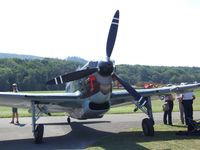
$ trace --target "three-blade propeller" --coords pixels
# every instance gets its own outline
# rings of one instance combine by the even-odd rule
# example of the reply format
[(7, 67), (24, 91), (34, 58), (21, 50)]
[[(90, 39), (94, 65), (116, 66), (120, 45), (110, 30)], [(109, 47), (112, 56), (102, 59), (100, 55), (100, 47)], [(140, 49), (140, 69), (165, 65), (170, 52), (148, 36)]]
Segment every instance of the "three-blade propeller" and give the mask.
[(114, 46), (117, 34), (119, 21), (119, 10), (117, 10), (113, 18), (110, 28), (107, 40), (106, 51), (107, 61), (105, 61), (99, 62), (97, 68), (90, 68), (73, 72), (67, 74), (61, 75), (53, 79), (48, 81), (47, 84), (62, 84), (71, 81), (77, 80), (83, 78), (92, 74), (96, 72), (103, 76), (111, 76), (117, 80), (119, 81), (119, 82), (135, 99), (137, 101), (142, 105), (146, 104), (146, 100), (132, 87), (128, 83), (124, 81), (118, 76), (114, 73), (113, 64), (110, 60)]
[(111, 74), (113, 71), (113, 65), (111, 61), (110, 62), (110, 57), (112, 53), (112, 52), (114, 46), (117, 33), (119, 20), (119, 10), (117, 10), (113, 18), (110, 28), (107, 41), (106, 54), (108, 59), (107, 62), (99, 62), (98, 67), (99, 68), (90, 68), (73, 72), (67, 74), (61, 75), (53, 79), (48, 81), (47, 84), (52, 84), (50, 85), (57, 84), (62, 84), (71, 81), (80, 79), (92, 74), (96, 72), (99, 72), (101, 75), (106, 76), (111, 75)]

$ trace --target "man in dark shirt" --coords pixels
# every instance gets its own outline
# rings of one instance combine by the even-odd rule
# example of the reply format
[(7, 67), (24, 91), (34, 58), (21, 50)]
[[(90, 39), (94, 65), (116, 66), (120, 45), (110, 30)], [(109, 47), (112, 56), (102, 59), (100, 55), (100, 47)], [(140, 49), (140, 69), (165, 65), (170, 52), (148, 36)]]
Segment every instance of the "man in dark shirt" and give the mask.
[(163, 120), (164, 124), (167, 124), (167, 116), (168, 118), (168, 124), (171, 125), (172, 125), (172, 113), (173, 107), (174, 103), (173, 105), (174, 98), (172, 94), (166, 94), (165, 97), (165, 101), (167, 104), (169, 108), (169, 109), (164, 111)]

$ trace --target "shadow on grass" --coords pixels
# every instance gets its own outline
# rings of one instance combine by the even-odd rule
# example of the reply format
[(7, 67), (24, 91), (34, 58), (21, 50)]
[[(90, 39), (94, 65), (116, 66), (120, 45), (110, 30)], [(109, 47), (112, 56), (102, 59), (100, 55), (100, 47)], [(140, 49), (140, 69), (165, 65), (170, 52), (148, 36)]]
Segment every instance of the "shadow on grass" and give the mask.
[[(122, 132), (113, 136), (107, 137), (96, 143), (91, 146), (92, 147), (100, 147), (107, 150), (108, 149), (119, 150), (123, 149), (124, 150), (134, 149), (141, 150), (147, 150), (146, 145), (144, 148), (143, 144), (146, 143), (155, 142), (155, 144), (152, 145), (158, 146), (163, 143), (166, 142), (169, 144), (168, 142), (176, 140), (190, 140), (199, 139), (200, 137), (200, 136), (182, 136), (176, 135), (176, 132), (179, 130), (174, 130), (172, 131), (157, 131), (155, 132), (155, 136), (148, 136), (150, 137), (144, 136), (142, 131), (138, 131)], [(162, 145), (161, 148), (158, 148), (159, 149), (162, 149)], [(160, 142), (158, 143), (156, 143), (156, 142)], [(156, 149), (157, 149), (157, 148), (153, 148)]]
[(177, 127), (186, 129), (186, 126), (184, 125), (172, 125), (173, 127)]
[[(45, 128), (45, 132), (48, 132), (50, 130), (55, 130), (56, 133), (57, 128), (63, 131), (63, 135), (52, 135), (44, 138), (44, 144), (34, 144), (32, 136), (25, 137), (22, 139), (13, 139), (2, 141), (0, 141), (0, 145), (1, 149), (7, 149), (5, 150), (16, 149), (42, 150), (61, 149), (84, 149), (88, 147), (88, 145), (92, 145), (92, 147), (98, 147), (103, 148), (107, 150), (113, 149), (114, 150), (119, 150), (134, 149), (139, 150), (144, 149), (142, 150), (148, 149), (140, 143), (148, 142), (152, 142), (159, 141), (157, 142), (177, 140), (194, 139), (200, 139), (196, 136), (189, 137), (185, 136), (178, 136), (174, 134), (181, 128), (169, 126), (159, 126), (160, 131), (156, 128), (155, 136), (151, 137), (145, 137), (140, 128), (140, 131), (133, 131), (127, 132), (115, 133), (108, 131), (104, 131), (104, 129), (101, 130), (94, 128), (89, 127), (85, 125), (93, 124), (96, 125), (102, 125), (98, 127), (108, 128), (107, 124), (110, 121), (94, 121), (92, 122), (72, 122), (69, 126), (66, 122), (60, 123), (46, 123), (47, 127)], [(31, 126), (26, 128), (21, 128), (19, 134), (23, 134), (25, 132), (30, 132), (31, 136)], [(8, 135), (15, 137), (17, 135), (12, 135), (12, 132)], [(167, 132), (166, 129), (170, 129)]]

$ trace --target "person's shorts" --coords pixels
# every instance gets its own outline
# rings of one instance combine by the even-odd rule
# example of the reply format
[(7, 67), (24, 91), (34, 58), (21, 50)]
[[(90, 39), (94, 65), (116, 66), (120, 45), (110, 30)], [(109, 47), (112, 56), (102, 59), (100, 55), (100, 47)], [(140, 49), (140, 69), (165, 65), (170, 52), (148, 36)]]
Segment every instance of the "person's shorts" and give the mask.
[(12, 112), (15, 113), (17, 113), (17, 108), (12, 108)]

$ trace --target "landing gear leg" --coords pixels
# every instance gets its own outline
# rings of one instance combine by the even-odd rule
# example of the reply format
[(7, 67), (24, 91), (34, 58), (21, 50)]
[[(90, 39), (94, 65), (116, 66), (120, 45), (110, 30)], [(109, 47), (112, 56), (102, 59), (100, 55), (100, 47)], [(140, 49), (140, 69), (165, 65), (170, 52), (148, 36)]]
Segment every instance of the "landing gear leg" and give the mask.
[(39, 115), (36, 119), (36, 115), (35, 106), (36, 105), (34, 101), (31, 102), (32, 114), (32, 130), (36, 145), (37, 144), (39, 144), (43, 142), (44, 125), (42, 124), (40, 124), (36, 125), (36, 122), (38, 118), (39, 120)]
[(151, 99), (151, 97), (144, 97), (141, 99), (146, 101), (142, 102), (142, 104), (139, 102), (137, 102), (133, 100), (133, 102), (136, 106), (135, 110), (133, 111), (137, 111), (139, 109), (145, 113), (148, 117), (148, 118), (143, 119), (142, 122), (142, 126), (143, 132), (145, 136), (153, 136), (154, 134), (154, 122), (152, 110)]

